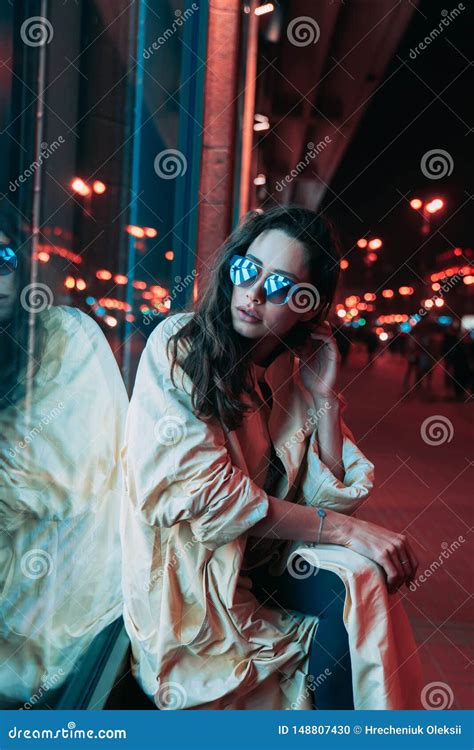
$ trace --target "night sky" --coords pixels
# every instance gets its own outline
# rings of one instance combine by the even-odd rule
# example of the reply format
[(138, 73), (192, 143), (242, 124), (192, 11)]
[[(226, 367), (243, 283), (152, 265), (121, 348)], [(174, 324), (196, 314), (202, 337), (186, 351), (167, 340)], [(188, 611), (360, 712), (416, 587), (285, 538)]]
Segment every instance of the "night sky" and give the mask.
[[(427, 48), (412, 59), (410, 53), (439, 22), (443, 9), (450, 11), (459, 4), (425, 0), (414, 13), (412, 20), (385, 74), (385, 83), (373, 97), (331, 184), (332, 192), (327, 192), (323, 206), (339, 228), (350, 267), (347, 273), (355, 283), (361, 277), (363, 251), (351, 248), (360, 236), (380, 236), (384, 242), (380, 258), (374, 265), (373, 278), (376, 285), (383, 285), (396, 270), (389, 284), (416, 281), (422, 252), (425, 267), (431, 265), (436, 253), (456, 246), (473, 247), (473, 232), (472, 181), (472, 108), (474, 89), (473, 67), (468, 64), (472, 51), (472, 33), (474, 18), (474, 2), (463, 2), (465, 9)], [(454, 162), (453, 174), (437, 180), (425, 178), (420, 167), (421, 156), (431, 149), (442, 149), (450, 154)], [(428, 242), (421, 236), (421, 218), (408, 204), (409, 198), (418, 197), (428, 199), (437, 195), (445, 200), (445, 207), (434, 219)], [(361, 219), (357, 218), (333, 193), (339, 195)]]

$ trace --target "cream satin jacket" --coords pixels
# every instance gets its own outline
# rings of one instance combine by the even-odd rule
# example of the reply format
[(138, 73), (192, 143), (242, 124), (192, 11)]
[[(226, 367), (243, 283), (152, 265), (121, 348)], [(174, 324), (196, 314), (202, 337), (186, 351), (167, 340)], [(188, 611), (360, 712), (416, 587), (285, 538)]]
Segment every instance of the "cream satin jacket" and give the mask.
[[(273, 393), (273, 405), (267, 429), (260, 410), (253, 411), (236, 431), (226, 431), (218, 420), (206, 423), (192, 415), (190, 380), (181, 368), (173, 386), (166, 352), (167, 338), (193, 313), (181, 313), (162, 321), (150, 336), (140, 362), (127, 420), (122, 454), (126, 491), (121, 520), (123, 556), (124, 622), (132, 644), (132, 670), (140, 685), (160, 709), (311, 709), (307, 680), (309, 649), (318, 624), (318, 617), (281, 611), (260, 604), (239, 578), (246, 544), (243, 534), (267, 514), (269, 497), (253, 479), (270, 438), (286, 469), (274, 494), (283, 499), (352, 513), (368, 495), (373, 485), (373, 465), (355, 445), (350, 431), (344, 426), (343, 458), (345, 479), (341, 483), (319, 459), (311, 399), (296, 375), (297, 361), (288, 350), (280, 354), (264, 372)], [(340, 574), (346, 586), (345, 620), (351, 646), (355, 708), (418, 708), (419, 666), (411, 630), (397, 595), (388, 597), (382, 571), (377, 564), (343, 547), (289, 542), (286, 550), (288, 558), (297, 551), (312, 562)]]
[(121, 591), (119, 519), (121, 494), (123, 486), (120, 457), (128, 400), (120, 372), (107, 340), (94, 320), (79, 310), (68, 306), (55, 306), (38, 313), (46, 332), (40, 367), (32, 380), (31, 397), (0, 411), (0, 704), (1, 708), (34, 707), (40, 699), (47, 699), (49, 690), (60, 686), (73, 669), (77, 660), (100, 631), (121, 615), (123, 606)]

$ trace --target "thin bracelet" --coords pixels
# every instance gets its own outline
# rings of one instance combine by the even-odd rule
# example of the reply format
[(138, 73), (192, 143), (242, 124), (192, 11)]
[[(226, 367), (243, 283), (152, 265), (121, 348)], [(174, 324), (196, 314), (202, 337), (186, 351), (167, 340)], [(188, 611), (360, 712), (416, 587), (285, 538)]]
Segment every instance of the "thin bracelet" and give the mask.
[(318, 532), (318, 536), (316, 544), (320, 544), (321, 537), (324, 519), (326, 516), (326, 512), (324, 509), (320, 508), (317, 510), (317, 514), (320, 518), (320, 523)]

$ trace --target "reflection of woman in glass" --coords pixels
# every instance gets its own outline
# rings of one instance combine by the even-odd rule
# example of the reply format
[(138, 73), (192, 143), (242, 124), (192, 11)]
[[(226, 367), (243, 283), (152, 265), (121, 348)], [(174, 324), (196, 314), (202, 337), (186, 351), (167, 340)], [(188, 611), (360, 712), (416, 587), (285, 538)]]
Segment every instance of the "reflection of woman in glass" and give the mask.
[(132, 667), (137, 680), (159, 708), (247, 708), (255, 709), (352, 708), (413, 708), (419, 705), (419, 664), (411, 632), (396, 590), (415, 576), (417, 561), (406, 537), (351, 516), (371, 490), (373, 465), (361, 454), (341, 417), (341, 399), (334, 391), (338, 368), (337, 350), (326, 318), (335, 293), (339, 263), (332, 233), (325, 222), (310, 211), (294, 206), (251, 215), (231, 236), (217, 255), (207, 289), (194, 311), (170, 317), (154, 329), (141, 360), (128, 416), (123, 456), (128, 496), (123, 515), (125, 623), (132, 642)]
[(95, 322), (76, 308), (52, 305), (52, 293), (44, 284), (36, 288), (28, 283), (28, 260), (8, 217), (0, 213), (0, 708), (49, 705), (79, 658), (96, 635), (121, 614), (120, 569), (118, 523), (121, 478), (119, 452), (128, 401), (122, 379), (109, 345)]

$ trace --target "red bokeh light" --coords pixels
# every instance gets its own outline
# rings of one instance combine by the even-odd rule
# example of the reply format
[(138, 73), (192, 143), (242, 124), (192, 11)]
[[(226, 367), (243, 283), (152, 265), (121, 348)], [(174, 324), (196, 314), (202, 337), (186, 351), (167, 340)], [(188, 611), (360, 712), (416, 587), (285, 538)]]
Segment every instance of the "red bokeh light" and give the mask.
[(92, 187), (94, 192), (97, 194), (101, 194), (105, 193), (106, 189), (106, 185), (103, 182), (99, 180), (95, 180)]
[(72, 190), (82, 196), (86, 196), (90, 194), (91, 190), (81, 178), (75, 177), (71, 183)]

